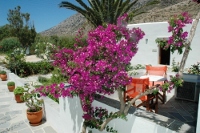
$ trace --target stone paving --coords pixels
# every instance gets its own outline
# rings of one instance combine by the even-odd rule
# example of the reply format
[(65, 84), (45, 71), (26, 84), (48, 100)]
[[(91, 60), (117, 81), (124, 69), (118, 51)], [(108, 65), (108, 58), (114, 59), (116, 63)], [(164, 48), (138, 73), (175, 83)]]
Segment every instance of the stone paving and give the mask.
[(176, 120), (181, 121), (190, 125), (194, 127), (196, 127), (197, 119), (198, 103), (184, 100), (177, 99), (173, 96), (168, 102), (164, 104), (160, 103), (159, 102), (158, 109), (158, 114), (171, 118)]
[(44, 117), (42, 124), (38, 126), (30, 126), (28, 121), (26, 117), (26, 112), (27, 106), (26, 108), (25, 103), (16, 103), (13, 92), (9, 92), (7, 88), (7, 81), (1, 81), (0, 79), (0, 133), (57, 133), (48, 122), (47, 120), (46, 122)]

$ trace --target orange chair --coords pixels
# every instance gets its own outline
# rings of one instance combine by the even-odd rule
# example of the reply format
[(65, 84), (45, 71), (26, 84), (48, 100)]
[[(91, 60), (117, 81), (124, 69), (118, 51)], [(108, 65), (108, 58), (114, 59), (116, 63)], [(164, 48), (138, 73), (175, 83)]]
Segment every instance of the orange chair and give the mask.
[[(146, 75), (151, 75), (160, 76), (167, 77), (167, 66), (163, 65), (164, 66), (156, 66), (146, 65)], [(166, 98), (166, 91), (163, 91), (161, 95), (161, 93), (158, 93), (158, 98), (162, 101), (160, 102), (165, 103), (166, 99), (165, 96)], [(163, 85), (164, 83), (164, 81), (158, 81), (154, 82), (150, 82), (150, 85), (149, 86), (159, 85)]]
[[(167, 75), (167, 66), (156, 66), (146, 65), (146, 75), (150, 75), (161, 76), (166, 77)], [(160, 84), (161, 85), (165, 82), (159, 81), (155, 82), (150, 82), (150, 86), (154, 86), (156, 84)]]
[[(128, 85), (127, 84), (126, 91), (124, 93), (124, 100), (125, 102), (129, 101), (134, 98), (141, 93), (146, 91), (146, 89), (149, 89), (149, 78), (142, 78), (144, 79), (136, 78), (132, 78), (132, 82)], [(142, 106), (146, 107), (146, 110), (157, 113), (158, 105), (158, 99), (157, 95), (151, 94), (147, 95), (146, 95), (139, 98), (142, 102), (141, 104), (140, 102), (140, 104), (136, 106), (135, 103), (133, 105), (137, 107), (141, 107)]]

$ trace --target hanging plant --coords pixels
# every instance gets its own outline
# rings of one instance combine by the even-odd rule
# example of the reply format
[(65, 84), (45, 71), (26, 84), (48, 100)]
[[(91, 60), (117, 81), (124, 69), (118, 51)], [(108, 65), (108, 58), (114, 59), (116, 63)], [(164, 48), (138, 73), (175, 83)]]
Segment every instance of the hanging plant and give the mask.
[(165, 38), (158, 38), (155, 40), (158, 45), (159, 46), (165, 50), (169, 49), (168, 48), (168, 40)]
[(192, 22), (192, 20), (187, 12), (184, 12), (179, 15), (175, 15), (171, 18), (170, 19), (168, 22), (169, 24), (168, 28), (168, 32), (172, 32), (172, 34), (168, 39), (168, 45), (166, 46), (170, 46), (170, 50), (173, 54), (176, 49), (180, 55), (181, 53), (182, 55), (183, 49), (185, 46), (187, 39), (188, 33), (187, 31), (183, 31), (183, 26), (184, 28), (186, 24), (191, 24)]
[(172, 35), (168, 38), (158, 38), (156, 39), (156, 43), (162, 48), (166, 50), (169, 48), (171, 49), (169, 50), (173, 53), (177, 50), (179, 54), (182, 54), (184, 48), (187, 40), (188, 33), (187, 31), (183, 31), (183, 26), (184, 28), (186, 24), (190, 24), (192, 23), (192, 19), (189, 16), (187, 12), (184, 12), (179, 15), (175, 15), (169, 19), (171, 20), (168, 21), (169, 24), (168, 28), (168, 32), (172, 32)]

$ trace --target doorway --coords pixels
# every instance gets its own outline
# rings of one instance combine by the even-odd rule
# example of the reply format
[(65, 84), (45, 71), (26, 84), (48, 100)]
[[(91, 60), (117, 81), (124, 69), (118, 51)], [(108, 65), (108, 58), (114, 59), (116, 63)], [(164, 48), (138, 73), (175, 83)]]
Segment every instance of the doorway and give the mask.
[(169, 48), (166, 50), (162, 49), (164, 48), (159, 47), (159, 60), (158, 64), (166, 65), (170, 65), (170, 48)]

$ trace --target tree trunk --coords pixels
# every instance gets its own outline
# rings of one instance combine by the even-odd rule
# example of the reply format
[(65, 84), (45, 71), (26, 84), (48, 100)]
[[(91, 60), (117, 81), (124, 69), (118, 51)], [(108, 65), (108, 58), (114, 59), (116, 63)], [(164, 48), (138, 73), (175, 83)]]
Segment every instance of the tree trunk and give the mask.
[(194, 21), (193, 22), (190, 32), (189, 37), (186, 44), (184, 53), (183, 54), (182, 60), (181, 60), (180, 64), (179, 75), (182, 76), (184, 70), (185, 64), (189, 54), (191, 43), (195, 34), (196, 29), (200, 18), (200, 11), (199, 11)]

